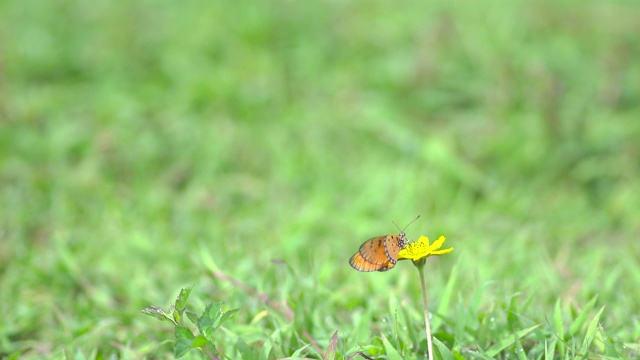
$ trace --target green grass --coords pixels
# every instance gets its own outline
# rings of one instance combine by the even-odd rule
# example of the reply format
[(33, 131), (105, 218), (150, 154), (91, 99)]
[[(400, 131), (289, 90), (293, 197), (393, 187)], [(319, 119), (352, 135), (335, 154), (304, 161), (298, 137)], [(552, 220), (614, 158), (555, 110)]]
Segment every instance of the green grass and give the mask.
[[(212, 302), (239, 311), (215, 331), (215, 346), (226, 358), (320, 357), (331, 343), (338, 359), (360, 352), (375, 358), (424, 359), (426, 350), (418, 275), (409, 261), (386, 273), (358, 273), (348, 266), (348, 259), (369, 237), (397, 232), (391, 221), (404, 225), (420, 213), (421, 218), (407, 230), (409, 238), (446, 236), (453, 253), (427, 260), (426, 271), (437, 348), (443, 357), (516, 359), (633, 358), (640, 356), (640, 141), (640, 8), (632, 1), (612, 1), (346, 2), (143, 2), (6, 0), (0, 8), (0, 358), (173, 358), (174, 326), (140, 313), (150, 304), (167, 309), (183, 288), (194, 286), (186, 307), (199, 315)], [(252, 291), (215, 274), (231, 277)], [(185, 357), (199, 358), (197, 350)]]

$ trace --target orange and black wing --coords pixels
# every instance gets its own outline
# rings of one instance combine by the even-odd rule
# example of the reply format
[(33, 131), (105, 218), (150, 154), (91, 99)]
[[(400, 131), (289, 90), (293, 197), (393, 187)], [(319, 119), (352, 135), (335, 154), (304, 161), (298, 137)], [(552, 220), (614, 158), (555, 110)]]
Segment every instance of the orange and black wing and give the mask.
[(372, 263), (363, 258), (359, 251), (353, 255), (349, 261), (350, 265), (355, 269), (362, 272), (382, 271), (386, 271), (394, 267), (396, 263), (391, 263), (388, 259), (385, 263), (377, 264)]
[(379, 236), (370, 239), (363, 243), (360, 247), (358, 253), (366, 260), (371, 263), (376, 264), (383, 264), (389, 261), (387, 254), (386, 256), (385, 243), (388, 236)]
[(384, 244), (385, 254), (389, 262), (396, 264), (398, 256), (400, 251), (404, 245), (404, 241), (401, 236), (397, 235), (388, 235), (385, 239)]
[[(349, 262), (352, 267), (359, 271), (385, 271), (391, 269), (395, 264), (397, 257), (396, 253), (394, 261), (387, 255), (389, 251), (386, 243), (390, 240), (387, 238), (394, 237), (389, 235), (387, 236), (379, 236), (368, 240), (361, 245), (359, 251), (351, 257)], [(391, 251), (394, 251), (391, 246)]]

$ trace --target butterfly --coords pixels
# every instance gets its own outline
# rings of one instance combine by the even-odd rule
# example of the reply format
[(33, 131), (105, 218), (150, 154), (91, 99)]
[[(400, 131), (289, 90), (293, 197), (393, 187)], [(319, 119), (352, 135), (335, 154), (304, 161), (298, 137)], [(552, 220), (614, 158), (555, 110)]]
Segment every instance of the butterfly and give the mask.
[(398, 254), (405, 244), (405, 233), (401, 232), (397, 235), (392, 235), (380, 236), (369, 239), (361, 245), (358, 251), (350, 258), (349, 263), (354, 269), (364, 272), (379, 271), (387, 271), (394, 267), (397, 261)]
[[(380, 271), (381, 272), (389, 270), (395, 266), (400, 250), (406, 245), (404, 229), (397, 235), (385, 235), (372, 238), (364, 242), (356, 253), (350, 258), (349, 263), (353, 268), (359, 271), (364, 272)], [(419, 217), (418, 215), (409, 225)]]

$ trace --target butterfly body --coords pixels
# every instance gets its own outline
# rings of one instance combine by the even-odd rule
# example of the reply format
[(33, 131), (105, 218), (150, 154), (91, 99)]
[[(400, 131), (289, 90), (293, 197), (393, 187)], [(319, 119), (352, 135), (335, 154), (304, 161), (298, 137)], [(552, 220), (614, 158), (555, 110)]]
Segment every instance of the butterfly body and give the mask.
[(397, 235), (385, 235), (372, 238), (362, 244), (359, 249), (349, 260), (350, 265), (355, 269), (362, 272), (381, 271), (385, 271), (389, 270), (395, 266), (400, 251), (405, 245), (405, 233), (401, 232)]

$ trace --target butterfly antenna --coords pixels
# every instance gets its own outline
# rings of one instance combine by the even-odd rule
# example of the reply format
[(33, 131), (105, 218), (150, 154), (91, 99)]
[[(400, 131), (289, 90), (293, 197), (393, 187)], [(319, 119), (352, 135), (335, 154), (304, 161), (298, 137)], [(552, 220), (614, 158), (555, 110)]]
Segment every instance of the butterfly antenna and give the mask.
[(406, 225), (404, 229), (400, 229), (398, 225), (393, 220), (392, 222), (398, 229), (399, 230), (402, 232), (405, 232), (403, 231), (407, 229), (406, 228), (414, 222), (419, 218), (420, 218), (420, 215), (417, 216), (417, 217), (408, 224)]

